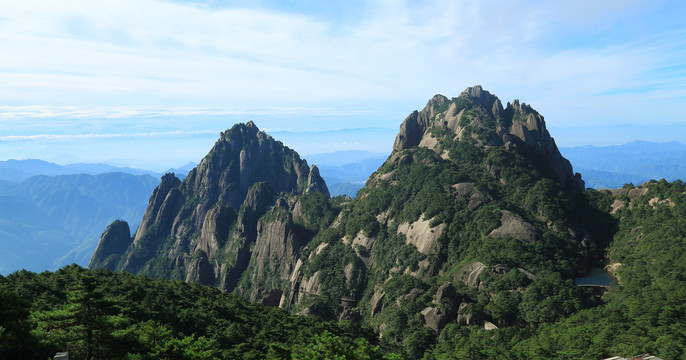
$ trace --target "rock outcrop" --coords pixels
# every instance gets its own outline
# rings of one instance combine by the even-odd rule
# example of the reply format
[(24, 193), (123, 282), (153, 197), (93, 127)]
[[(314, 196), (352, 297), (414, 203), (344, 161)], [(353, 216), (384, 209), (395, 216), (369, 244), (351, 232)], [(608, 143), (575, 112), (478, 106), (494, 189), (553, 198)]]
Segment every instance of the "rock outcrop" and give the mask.
[[(534, 153), (546, 159), (547, 166), (553, 171), (559, 183), (564, 187), (579, 192), (583, 191), (585, 185), (579, 174), (574, 172), (570, 163), (560, 153), (553, 139), (547, 130), (543, 117), (529, 105), (515, 100), (504, 108), (498, 98), (477, 85), (466, 89), (458, 97), (451, 100), (441, 95), (434, 96), (421, 112), (415, 111), (402, 122), (392, 150), (396, 152), (416, 146), (429, 148), (437, 152), (439, 156), (446, 157), (444, 150), (429, 129), (449, 129), (460, 141), (469, 136), (478, 139), (479, 144), (486, 147), (499, 146), (518, 151), (527, 157)], [(475, 132), (485, 134), (485, 138), (479, 138)]]
[[(223, 133), (205, 158), (190, 172), (183, 182), (171, 174), (165, 174), (151, 196), (148, 207), (132, 241), (112, 240), (115, 235), (108, 228), (100, 245), (102, 250), (94, 254), (90, 268), (102, 267), (105, 259), (110, 258), (109, 267), (116, 270), (182, 279), (188, 281), (218, 286), (226, 290), (232, 290), (248, 267), (254, 254), (258, 257), (252, 278), (262, 278), (265, 264), (262, 260), (278, 255), (278, 268), (284, 269), (281, 277), (287, 280), (296, 261), (296, 253), (299, 243), (289, 222), (258, 220), (284, 196), (318, 192), (328, 198), (329, 191), (316, 166), (309, 166), (297, 153), (258, 129), (253, 122), (236, 125)], [(249, 293), (258, 301), (272, 289), (250, 289)], [(288, 213), (293, 204), (282, 201), (282, 208)]]
[(475, 262), (461, 268), (456, 275), (456, 279), (462, 282), (469, 287), (478, 288), (481, 283), (481, 275), (487, 270), (487, 266), (480, 262)]
[(112, 270), (116, 268), (117, 264), (110, 255), (120, 255), (126, 252), (132, 241), (130, 230), (127, 222), (118, 220), (108, 226), (102, 235), (99, 243), (92, 257), (90, 262), (94, 267), (105, 268)]
[(494, 238), (505, 237), (513, 237), (526, 242), (533, 243), (540, 237), (540, 231), (534, 226), (526, 221), (518, 215), (506, 210), (501, 210), (501, 225), (492, 231), (489, 235)]

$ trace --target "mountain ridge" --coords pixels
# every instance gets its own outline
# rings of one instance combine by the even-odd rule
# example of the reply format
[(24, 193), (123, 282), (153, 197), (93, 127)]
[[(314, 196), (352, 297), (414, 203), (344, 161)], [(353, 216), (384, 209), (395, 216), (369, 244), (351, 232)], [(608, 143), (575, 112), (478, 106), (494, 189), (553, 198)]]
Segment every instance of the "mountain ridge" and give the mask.
[[(533, 324), (541, 321), (536, 297), (507, 296), (515, 289), (531, 295), (550, 281), (571, 294), (569, 312), (593, 302), (591, 296), (566, 281), (599, 259), (598, 246), (608, 241), (583, 195), (583, 181), (557, 149), (541, 115), (528, 105), (516, 100), (503, 107), (498, 98), (475, 85), (452, 100), (437, 94), (422, 111), (415, 111), (402, 122), (392, 154), (371, 176), (356, 199), (330, 198), (316, 167), (308, 168), (296, 153), (285, 150), (251, 123), (239, 124), (222, 133), (215, 146), (183, 182), (168, 173), (153, 193), (143, 221), (133, 238), (109, 228), (89, 265), (217, 286), (263, 304), (282, 307), (299, 314), (314, 314), (330, 319), (361, 321), (379, 330), (384, 338), (401, 341), (419, 326), (439, 333), (460, 310), (471, 324), (496, 323), (503, 326), (515, 324), (520, 317)], [(528, 304), (513, 313), (500, 313), (490, 307), (503, 299)], [(391, 323), (399, 311), (419, 318), (421, 323)], [(292, 168), (298, 180), (285, 188), (276, 186), (273, 179), (293, 177)], [(267, 177), (250, 177), (257, 167), (275, 170)], [(108, 247), (120, 248), (112, 254), (102, 250)]]

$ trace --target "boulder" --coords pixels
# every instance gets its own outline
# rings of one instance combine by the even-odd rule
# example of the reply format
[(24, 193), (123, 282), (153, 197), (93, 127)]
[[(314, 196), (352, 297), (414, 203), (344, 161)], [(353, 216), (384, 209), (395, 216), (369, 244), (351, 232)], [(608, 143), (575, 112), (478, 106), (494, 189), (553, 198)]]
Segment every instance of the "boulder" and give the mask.
[(456, 311), (447, 311), (443, 310), (439, 307), (428, 307), (421, 311), (421, 313), (424, 319), (425, 326), (430, 328), (437, 332), (441, 330), (450, 322), (456, 319)]
[(92, 256), (88, 266), (89, 269), (102, 268), (106, 268), (112, 270), (116, 268), (117, 263), (108, 261), (107, 258), (112, 255), (121, 255), (125, 253), (128, 248), (132, 243), (132, 239), (129, 226), (127, 222), (119, 220), (116, 220), (108, 226), (101, 236), (101, 238), (95, 251)]
[(540, 231), (534, 226), (523, 219), (522, 217), (507, 210), (501, 210), (501, 225), (488, 235), (494, 238), (507, 237), (512, 237), (531, 243), (535, 242), (540, 236)]
[(466, 285), (473, 288), (478, 288), (481, 282), (480, 278), (484, 271), (486, 271), (487, 267), (486, 265), (480, 262), (474, 262), (459, 269), (456, 275), (456, 279), (463, 282)]
[(370, 304), (371, 306), (371, 317), (373, 317), (377, 314), (380, 313), (383, 309), (383, 300), (385, 296), (385, 292), (376, 292), (372, 297)]

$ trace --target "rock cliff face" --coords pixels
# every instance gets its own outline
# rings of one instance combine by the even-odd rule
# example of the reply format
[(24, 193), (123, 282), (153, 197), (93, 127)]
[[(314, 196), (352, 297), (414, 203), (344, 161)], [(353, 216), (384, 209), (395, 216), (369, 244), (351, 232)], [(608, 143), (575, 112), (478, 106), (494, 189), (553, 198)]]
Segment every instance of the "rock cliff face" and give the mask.
[(108, 257), (112, 255), (119, 255), (124, 254), (132, 242), (132, 240), (129, 227), (127, 222), (118, 220), (109, 225), (102, 235), (99, 243), (90, 261), (91, 266), (95, 268), (106, 268), (112, 270), (114, 270), (117, 264), (112, 262)]
[[(260, 219), (279, 198), (317, 192), (328, 198), (328, 190), (316, 167), (310, 166), (296, 153), (257, 128), (253, 122), (237, 125), (223, 133), (209, 153), (182, 182), (172, 174), (165, 174), (151, 196), (143, 219), (132, 240), (129, 235), (123, 236), (124, 226), (128, 232), (128, 224), (120, 222), (112, 224), (105, 232), (99, 246), (90, 263), (90, 268), (105, 267), (123, 271), (175, 278), (217, 286), (229, 290), (235, 288), (251, 260), (253, 249), (257, 241), (255, 256), (261, 259), (265, 250), (260, 244), (274, 242), (267, 250), (292, 256), (296, 241), (286, 244), (283, 240), (293, 236), (286, 224)], [(260, 277), (263, 271), (260, 265), (255, 276)], [(276, 249), (280, 245), (285, 249)]]
[(584, 191), (584, 183), (579, 174), (575, 174), (569, 161), (562, 157), (553, 139), (547, 130), (543, 117), (529, 105), (515, 100), (504, 108), (498, 98), (478, 85), (467, 89), (451, 101), (443, 95), (437, 95), (432, 98), (421, 112), (415, 111), (402, 122), (392, 150), (396, 152), (416, 146), (431, 148), (441, 155), (445, 149), (441, 149), (436, 138), (432, 133), (432, 129), (449, 129), (460, 140), (470, 136), (479, 140), (479, 145), (487, 147), (500, 146), (510, 150), (515, 150), (530, 158), (533, 151), (545, 159), (543, 166), (549, 167), (555, 174), (559, 183), (578, 192)]

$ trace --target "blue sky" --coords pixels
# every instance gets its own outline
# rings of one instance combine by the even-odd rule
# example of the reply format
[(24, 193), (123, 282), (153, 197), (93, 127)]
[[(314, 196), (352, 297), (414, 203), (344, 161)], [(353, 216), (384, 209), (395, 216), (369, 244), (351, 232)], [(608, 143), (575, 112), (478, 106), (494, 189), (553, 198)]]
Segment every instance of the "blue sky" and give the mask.
[(686, 142), (686, 118), (682, 109), (686, 95), (686, 2), (678, 1), (348, 1), (287, 1), (24, 0), (0, 2), (0, 145), (0, 158), (39, 158), (63, 162), (102, 161), (161, 170), (201, 159), (221, 132), (238, 121), (254, 120), (259, 127), (305, 155), (347, 149), (389, 152), (400, 122), (414, 109), (421, 109), (435, 93), (456, 97), (465, 87), (479, 84), (506, 102), (518, 98), (544, 114), (548, 127), (560, 146), (619, 144), (635, 140)]

